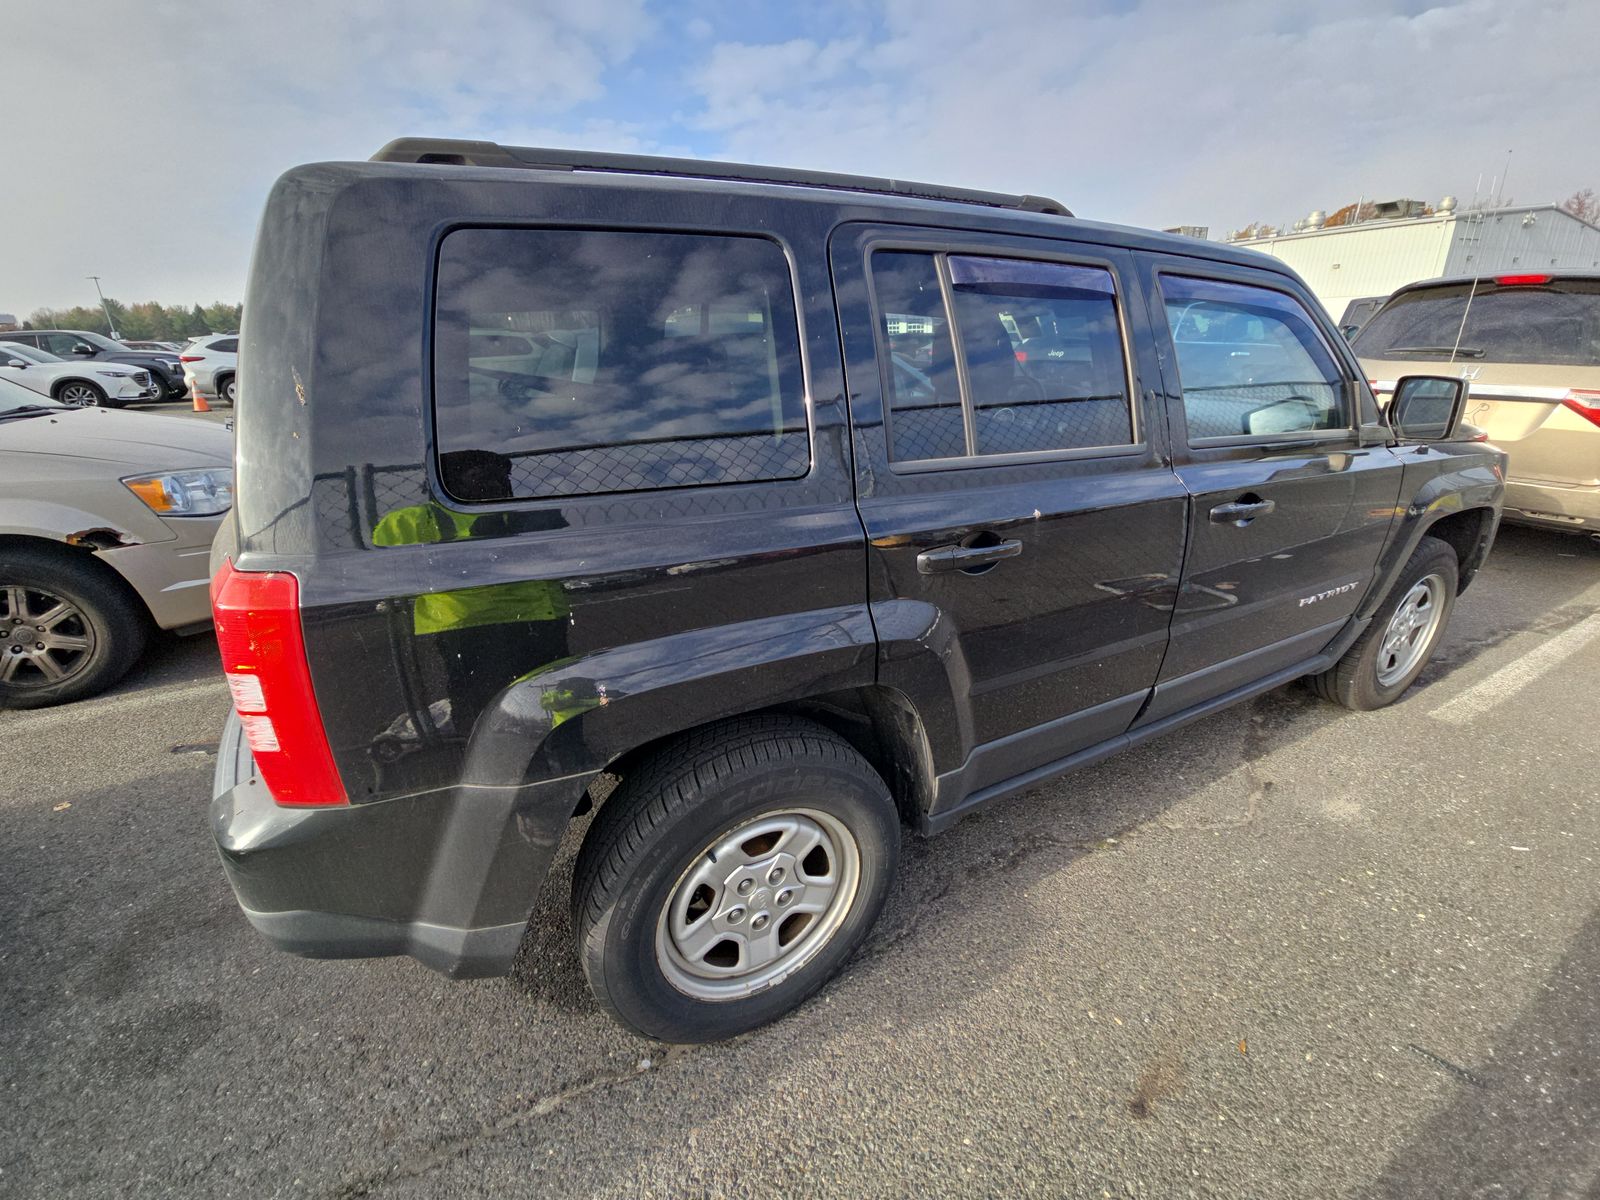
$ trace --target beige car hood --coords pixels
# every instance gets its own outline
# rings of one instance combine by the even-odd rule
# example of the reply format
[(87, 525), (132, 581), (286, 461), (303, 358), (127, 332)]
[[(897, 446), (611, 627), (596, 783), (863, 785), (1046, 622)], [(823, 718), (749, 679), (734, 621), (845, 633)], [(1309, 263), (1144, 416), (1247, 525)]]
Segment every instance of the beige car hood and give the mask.
[(36, 454), (107, 463), (136, 470), (174, 470), (231, 464), (234, 439), (231, 432), (209, 421), (96, 408), (66, 410), (0, 422), (0, 451)]

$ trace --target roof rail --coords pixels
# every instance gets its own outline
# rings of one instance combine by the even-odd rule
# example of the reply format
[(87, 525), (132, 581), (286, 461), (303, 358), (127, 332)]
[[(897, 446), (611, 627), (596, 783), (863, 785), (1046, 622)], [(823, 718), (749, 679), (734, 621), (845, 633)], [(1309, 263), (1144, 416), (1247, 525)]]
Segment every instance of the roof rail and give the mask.
[(372, 161), (574, 171), (611, 172), (778, 184), (844, 190), (974, 204), (1070, 217), (1074, 214), (1065, 206), (1047, 197), (1007, 194), (882, 178), (693, 159), (506, 146), (491, 142), (407, 137), (393, 140), (372, 156)]

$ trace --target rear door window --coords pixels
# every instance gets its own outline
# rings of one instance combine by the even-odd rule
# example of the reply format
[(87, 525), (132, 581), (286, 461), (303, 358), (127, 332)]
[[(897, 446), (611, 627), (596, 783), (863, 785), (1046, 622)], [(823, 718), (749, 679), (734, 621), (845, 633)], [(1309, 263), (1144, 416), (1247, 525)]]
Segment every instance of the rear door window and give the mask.
[(534, 229), (463, 229), (448, 234), (441, 247), (435, 311), (435, 414), (441, 473), (447, 492), (461, 500), (562, 496), (797, 478), (809, 471), (810, 451), (798, 330), (787, 258), (779, 246), (761, 238), (649, 232)]
[(1600, 367), (1600, 280), (1554, 280), (1542, 286), (1501, 286), (1484, 279), (1475, 288), (1470, 282), (1416, 290), (1398, 295), (1370, 321), (1352, 343), (1358, 356), (1380, 359), (1436, 359)]
[(886, 370), (891, 459), (909, 461), (1045, 453), (1131, 445), (1135, 438), (1114, 277), (1103, 267), (988, 256), (885, 250), (872, 254), (871, 271)]
[(1345, 429), (1351, 425), (1343, 396), (1343, 376), (1307, 310), (1295, 298), (1275, 290), (1220, 280), (1163, 275), (1159, 281), (1176, 355), (1189, 440), (1232, 439)]

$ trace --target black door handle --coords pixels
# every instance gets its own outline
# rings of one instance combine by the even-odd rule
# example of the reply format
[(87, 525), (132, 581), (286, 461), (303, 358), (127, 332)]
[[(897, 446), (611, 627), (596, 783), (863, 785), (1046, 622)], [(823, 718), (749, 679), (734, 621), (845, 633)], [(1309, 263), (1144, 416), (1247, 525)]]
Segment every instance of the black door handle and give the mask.
[(925, 574), (950, 571), (970, 571), (991, 565), (1001, 560), (1018, 556), (1022, 552), (1023, 544), (1018, 540), (1003, 540), (990, 545), (968, 546), (946, 546), (933, 548), (919, 553), (917, 563), (919, 572)]
[(1269, 514), (1275, 510), (1275, 501), (1268, 499), (1242, 500), (1223, 504), (1210, 509), (1209, 515), (1211, 523), (1224, 524), (1233, 524), (1242, 528), (1258, 517)]

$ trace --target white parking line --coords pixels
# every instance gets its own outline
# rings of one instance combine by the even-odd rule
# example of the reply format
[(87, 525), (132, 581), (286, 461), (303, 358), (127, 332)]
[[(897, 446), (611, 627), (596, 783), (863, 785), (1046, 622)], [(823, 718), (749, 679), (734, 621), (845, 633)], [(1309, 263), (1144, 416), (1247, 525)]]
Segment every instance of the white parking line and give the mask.
[(8, 714), (0, 722), (0, 740), (16, 733), (79, 721), (92, 720), (100, 715), (125, 709), (215, 694), (219, 699), (228, 696), (226, 684), (222, 679), (207, 679), (183, 684), (171, 685), (132, 692), (98, 701), (91, 700), (43, 711)]
[[(1514, 660), (1491, 675), (1430, 712), (1429, 716), (1455, 724), (1467, 724), (1487, 711), (1512, 697), (1600, 636), (1600, 613), (1583, 620)], [(1587, 591), (1581, 599), (1589, 598)]]

